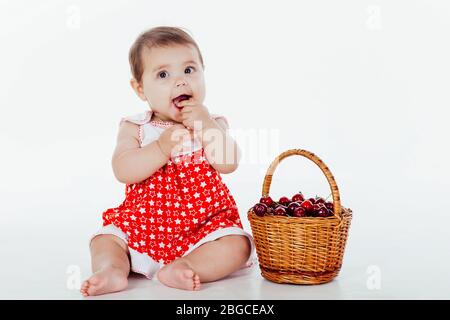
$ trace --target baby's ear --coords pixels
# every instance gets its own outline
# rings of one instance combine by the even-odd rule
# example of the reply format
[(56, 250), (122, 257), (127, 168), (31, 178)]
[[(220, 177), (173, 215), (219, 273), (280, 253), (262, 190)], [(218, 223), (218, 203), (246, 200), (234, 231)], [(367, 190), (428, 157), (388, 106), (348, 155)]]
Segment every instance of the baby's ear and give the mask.
[(144, 94), (143, 89), (141, 85), (136, 79), (132, 78), (130, 81), (130, 84), (132, 88), (141, 100), (146, 101), (148, 100)]

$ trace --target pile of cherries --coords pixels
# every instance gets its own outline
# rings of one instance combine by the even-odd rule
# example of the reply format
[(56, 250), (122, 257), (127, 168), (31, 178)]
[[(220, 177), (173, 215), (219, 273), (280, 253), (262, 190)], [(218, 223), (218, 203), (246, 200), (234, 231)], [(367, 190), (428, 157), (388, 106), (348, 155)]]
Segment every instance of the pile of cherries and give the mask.
[(259, 202), (253, 206), (252, 210), (256, 215), (261, 217), (266, 215), (275, 216), (305, 217), (328, 217), (333, 216), (333, 203), (325, 201), (322, 197), (317, 196), (314, 198), (305, 199), (302, 193), (300, 191), (290, 199), (284, 196), (280, 198), (278, 202), (272, 200), (271, 196), (262, 197)]

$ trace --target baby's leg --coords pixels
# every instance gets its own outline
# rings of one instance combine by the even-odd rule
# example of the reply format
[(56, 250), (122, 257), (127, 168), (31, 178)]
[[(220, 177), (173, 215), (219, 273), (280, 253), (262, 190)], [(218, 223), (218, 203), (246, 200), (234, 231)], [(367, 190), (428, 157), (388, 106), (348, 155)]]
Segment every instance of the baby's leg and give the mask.
[(97, 295), (124, 290), (128, 284), (128, 277), (130, 270), (129, 253), (127, 245), (122, 239), (114, 235), (98, 235), (91, 241), (91, 254), (93, 275), (83, 283), (80, 292), (85, 296)]
[(251, 247), (247, 237), (239, 235), (229, 235), (220, 238), (214, 241), (208, 242), (200, 246), (184, 257), (180, 258), (165, 266), (158, 272), (157, 276), (160, 281), (168, 286), (190, 290), (198, 290), (200, 287), (200, 282), (212, 282), (223, 278), (236, 271), (242, 267), (248, 259), (250, 255)]

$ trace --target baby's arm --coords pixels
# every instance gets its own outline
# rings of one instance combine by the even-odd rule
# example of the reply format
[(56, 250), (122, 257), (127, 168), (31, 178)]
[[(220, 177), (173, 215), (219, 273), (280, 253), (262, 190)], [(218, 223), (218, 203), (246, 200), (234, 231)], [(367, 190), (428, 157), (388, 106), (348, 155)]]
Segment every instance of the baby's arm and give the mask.
[(115, 150), (112, 159), (112, 164), (114, 175), (120, 182), (128, 184), (137, 183), (144, 180), (150, 176), (156, 171), (167, 163), (170, 158), (163, 153), (158, 145), (157, 140), (141, 148), (139, 142), (139, 136), (138, 134), (139, 126), (133, 123), (124, 120), (120, 126)]

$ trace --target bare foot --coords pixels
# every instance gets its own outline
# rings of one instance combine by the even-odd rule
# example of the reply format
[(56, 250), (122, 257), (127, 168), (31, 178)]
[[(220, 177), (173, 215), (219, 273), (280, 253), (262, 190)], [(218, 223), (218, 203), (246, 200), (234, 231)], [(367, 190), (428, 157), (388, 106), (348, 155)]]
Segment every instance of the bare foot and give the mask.
[(126, 275), (119, 269), (112, 267), (108, 267), (93, 274), (90, 278), (83, 282), (80, 291), (84, 297), (98, 295), (120, 291), (125, 289), (128, 284), (128, 280)]
[(187, 261), (181, 258), (176, 260), (160, 269), (157, 274), (157, 277), (160, 282), (170, 287), (187, 290), (192, 290), (196, 291), (200, 289), (200, 278), (195, 272)]

